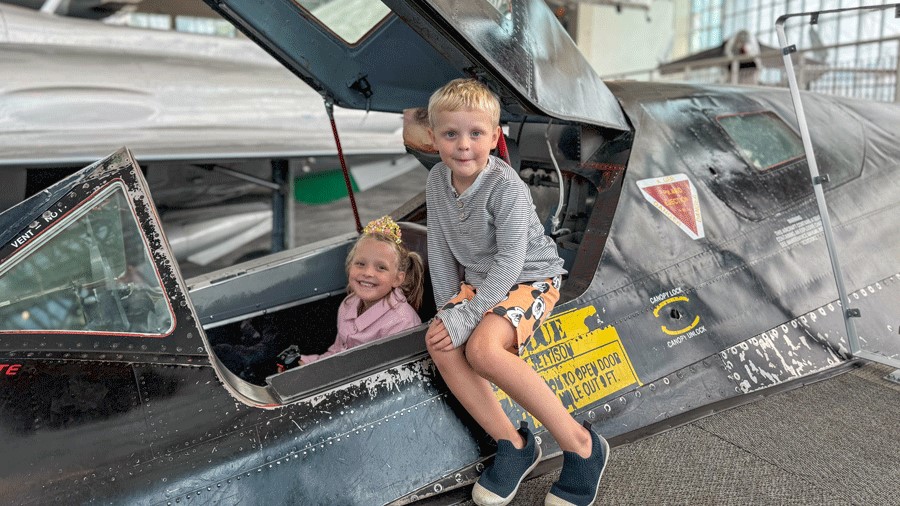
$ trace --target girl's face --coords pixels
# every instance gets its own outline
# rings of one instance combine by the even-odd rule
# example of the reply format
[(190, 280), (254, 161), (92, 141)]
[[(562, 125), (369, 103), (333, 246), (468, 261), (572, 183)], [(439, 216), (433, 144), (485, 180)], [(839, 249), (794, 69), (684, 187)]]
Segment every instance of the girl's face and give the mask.
[(386, 242), (366, 237), (361, 239), (351, 260), (348, 273), (350, 290), (362, 300), (364, 309), (368, 309), (373, 304), (385, 297), (395, 288), (400, 287), (405, 279), (405, 272), (400, 271), (398, 267), (399, 258), (394, 246)]

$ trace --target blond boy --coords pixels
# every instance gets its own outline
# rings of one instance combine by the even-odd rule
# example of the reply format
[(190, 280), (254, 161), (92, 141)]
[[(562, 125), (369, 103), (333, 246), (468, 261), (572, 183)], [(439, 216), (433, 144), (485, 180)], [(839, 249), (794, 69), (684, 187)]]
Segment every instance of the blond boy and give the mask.
[(545, 505), (589, 505), (595, 500), (610, 448), (603, 438), (573, 418), (544, 381), (517, 353), (549, 314), (559, 297), (560, 277), (566, 273), (553, 241), (544, 235), (544, 229), (536, 215), (528, 187), (506, 163), (490, 154), (502, 133), (499, 123), (499, 100), (482, 84), (472, 79), (457, 79), (437, 90), (428, 102), (429, 135), (442, 160), (430, 172), (426, 186), (429, 269), (439, 312), (426, 333), (426, 347), (449, 388), (474, 419), (499, 445), (493, 464), (484, 471), (473, 489), (473, 500), (480, 505), (506, 505), (512, 500), (521, 482), (541, 459), (541, 451), (526, 423), (516, 429), (505, 414), (490, 384), (494, 383), (544, 425), (565, 453), (560, 479), (551, 487)]

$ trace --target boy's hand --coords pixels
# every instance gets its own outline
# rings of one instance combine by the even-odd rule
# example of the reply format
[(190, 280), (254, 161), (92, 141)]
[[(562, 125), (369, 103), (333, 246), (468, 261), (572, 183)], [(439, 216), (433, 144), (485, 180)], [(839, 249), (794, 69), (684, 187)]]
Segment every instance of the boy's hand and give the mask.
[(443, 351), (449, 351), (454, 348), (452, 340), (446, 328), (443, 323), (439, 318), (435, 318), (430, 325), (426, 333), (425, 339), (427, 348), (430, 350)]

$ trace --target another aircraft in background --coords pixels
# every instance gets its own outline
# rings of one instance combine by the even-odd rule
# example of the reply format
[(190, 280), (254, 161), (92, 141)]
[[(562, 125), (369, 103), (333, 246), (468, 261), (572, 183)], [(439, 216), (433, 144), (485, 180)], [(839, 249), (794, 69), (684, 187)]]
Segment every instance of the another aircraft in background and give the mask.
[[(853, 341), (862, 337), (869, 355), (897, 364), (900, 238), (896, 224), (899, 107), (804, 93), (806, 116), (815, 133), (808, 150), (786, 89), (600, 81), (542, 0), (495, 2), (396, 0), (321, 3), (311, 11), (295, 0), (208, 0), (211, 5), (338, 105), (396, 113), (424, 106), (433, 90), (453, 77), (472, 76), (485, 81), (500, 97), (515, 167), (534, 193), (551, 192), (559, 204), (538, 207), (568, 271), (557, 308), (524, 350), (523, 358), (540, 373), (575, 418), (593, 423), (615, 446), (754, 399), (844, 372), (859, 359)], [(346, 294), (345, 258), (357, 235), (346, 233), (184, 281), (173, 259), (137, 162), (125, 148), (0, 214), (0, 372), (0, 452), (8, 456), (0, 487), (18, 503), (211, 504), (405, 504), (455, 493), (472, 484), (493, 452), (483, 431), (461, 410), (429, 359), (423, 343), (426, 324), (305, 366), (283, 370), (279, 351), (321, 352), (334, 341), (336, 309)], [(407, 245), (426, 256), (427, 210), (421, 194), (394, 212)], [(813, 195), (827, 194), (850, 293), (837, 295), (826, 246), (826, 229)], [(539, 428), (543, 472), (560, 465), (561, 450), (550, 434)], [(510, 419), (535, 421), (499, 389), (496, 394)], [(896, 499), (879, 489), (879, 476), (860, 484), (884, 504)], [(859, 310), (856, 336), (844, 331), (851, 310)], [(810, 178), (812, 152), (826, 178)], [(436, 311), (426, 294), (423, 321)]]
[[(322, 96), (304, 84), (250, 40), (113, 26), (94, 21), (61, 17), (0, 3), (0, 143), (0, 209), (6, 209), (58, 179), (127, 144), (144, 169), (178, 258), (203, 265), (273, 229), (273, 209), (259, 203), (281, 197), (275, 206), (276, 251), (291, 245), (288, 200), (305, 188), (293, 188), (294, 177), (341, 169)], [(419, 165), (403, 149), (400, 115), (335, 108), (335, 119), (356, 189), (367, 189)], [(230, 202), (231, 206), (212, 211), (208, 208)], [(316, 185), (300, 178), (299, 185)]]
[[(672, 61), (660, 64), (657, 70), (663, 75), (681, 74), (683, 80), (690, 81), (690, 72), (716, 70), (721, 72), (722, 76), (714, 75), (708, 77), (719, 78), (722, 83), (755, 85), (780, 83), (760, 83), (760, 72), (766, 68), (783, 68), (783, 55), (779, 49), (760, 43), (752, 33), (746, 30), (739, 30), (719, 45)], [(828, 70), (821, 51), (813, 51), (813, 56), (806, 53), (796, 57), (798, 64), (808, 68), (805, 72), (806, 83), (814, 81)], [(816, 33), (813, 29), (810, 34)]]
[(56, 14), (73, 17), (92, 19), (102, 19), (121, 11), (125, 8), (132, 8), (144, 0), (3, 0), (3, 3), (29, 8), (35, 10), (51, 11)]

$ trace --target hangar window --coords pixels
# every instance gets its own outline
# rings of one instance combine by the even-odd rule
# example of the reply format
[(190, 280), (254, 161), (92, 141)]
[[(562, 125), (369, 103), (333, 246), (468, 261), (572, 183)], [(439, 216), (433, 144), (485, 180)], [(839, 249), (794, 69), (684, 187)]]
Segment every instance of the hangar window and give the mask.
[(0, 269), (0, 329), (17, 329), (36, 332), (69, 331), (163, 336), (173, 332), (175, 320), (153, 263), (147, 252), (143, 238), (122, 183), (114, 183), (43, 232), (39, 220), (19, 235), (20, 249)]
[(773, 113), (769, 112), (721, 116), (715, 118), (736, 145), (740, 153), (745, 160), (757, 169), (763, 171), (794, 161), (804, 156), (804, 149), (801, 140), (794, 131)]
[(391, 12), (389, 8), (380, 1), (370, 2), (361, 3), (354, 0), (296, 0), (298, 4), (314, 17), (329, 30), (348, 44), (355, 44), (363, 38)]

